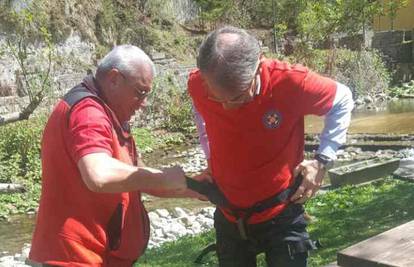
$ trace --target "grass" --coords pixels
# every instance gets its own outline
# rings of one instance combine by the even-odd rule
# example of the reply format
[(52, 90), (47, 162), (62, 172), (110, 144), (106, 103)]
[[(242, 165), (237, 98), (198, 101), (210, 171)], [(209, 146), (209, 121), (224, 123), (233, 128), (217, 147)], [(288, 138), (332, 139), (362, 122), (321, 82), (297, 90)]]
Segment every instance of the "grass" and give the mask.
[(157, 131), (146, 128), (133, 128), (132, 132), (138, 148), (141, 153), (150, 153), (155, 150), (164, 149), (175, 145), (179, 145), (185, 142), (186, 138), (184, 134), (179, 132), (175, 132)]
[[(337, 252), (351, 245), (406, 222), (414, 219), (414, 184), (388, 178), (378, 182), (358, 187), (349, 186), (338, 189), (316, 197), (307, 203), (306, 210), (314, 219), (308, 229), (312, 238), (320, 240), (324, 247), (310, 254), (309, 267), (323, 266), (331, 262), (335, 261)], [(178, 266), (182, 267), (189, 266), (198, 266), (192, 263), (202, 248), (214, 241), (214, 230), (195, 237), (185, 237), (173, 242), (167, 243), (156, 249), (150, 249), (142, 257), (136, 266), (150, 267), (161, 266)], [(203, 266), (217, 266), (216, 257), (212, 254), (205, 258)], [(265, 266), (263, 256), (259, 255), (258, 266)]]

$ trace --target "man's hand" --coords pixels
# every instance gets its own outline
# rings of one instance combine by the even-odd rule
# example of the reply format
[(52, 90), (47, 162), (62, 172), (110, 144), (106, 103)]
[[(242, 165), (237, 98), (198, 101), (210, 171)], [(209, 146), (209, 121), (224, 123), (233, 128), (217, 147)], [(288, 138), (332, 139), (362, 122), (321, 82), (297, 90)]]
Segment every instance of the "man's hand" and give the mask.
[[(193, 179), (202, 182), (206, 182), (213, 183), (213, 179), (211, 175), (211, 171), (209, 167), (208, 167), (200, 174), (193, 177), (191, 178)], [(193, 192), (199, 196), (196, 197), (200, 200), (204, 201), (208, 201), (208, 198), (204, 195)]]
[(177, 166), (173, 166), (175, 167), (166, 168), (162, 170), (162, 171), (164, 178), (163, 189), (167, 191), (173, 191), (178, 193), (180, 192), (184, 192), (187, 188), (185, 174), (181, 167)]
[(302, 173), (303, 177), (303, 180), (301, 184), (290, 200), (295, 203), (303, 203), (315, 195), (315, 194), (319, 189), (322, 184), (323, 179), (326, 171), (321, 163), (316, 160), (304, 160), (295, 168), (294, 173), (295, 177)]

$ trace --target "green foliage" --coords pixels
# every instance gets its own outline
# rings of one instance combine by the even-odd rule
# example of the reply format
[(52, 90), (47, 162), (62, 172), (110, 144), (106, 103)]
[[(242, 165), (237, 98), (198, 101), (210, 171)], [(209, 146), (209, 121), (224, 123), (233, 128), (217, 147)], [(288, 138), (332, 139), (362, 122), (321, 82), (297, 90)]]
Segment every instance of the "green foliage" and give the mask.
[(373, 17), (381, 12), (381, 5), (377, 1), (363, 0), (348, 0), (344, 1), (340, 0), (336, 1), (322, 0), (324, 1), (307, 1), (306, 8), (302, 9), (298, 16), (296, 24), (298, 31), (304, 40), (308, 41), (319, 42), (331, 37), (332, 34), (340, 32), (350, 34), (350, 35), (359, 33), (364, 27), (372, 22)]
[(183, 133), (177, 132), (174, 133), (161, 131), (152, 130), (147, 128), (135, 128), (131, 131), (134, 137), (137, 144), (138, 150), (142, 153), (150, 153), (158, 149), (163, 149), (168, 147), (172, 145), (176, 145), (184, 143), (185, 137)]
[(375, 51), (368, 51), (364, 50), (360, 51), (353, 51), (342, 49), (338, 50), (337, 57), (333, 66), (332, 75), (335, 79), (347, 85), (354, 90), (354, 97), (368, 95), (373, 96), (385, 93), (389, 87), (390, 79), (390, 74), (385, 65), (380, 55)]
[(40, 193), (41, 166), (40, 153), (40, 144), (41, 136), (45, 122), (45, 117), (30, 120), (17, 122), (6, 126), (0, 127), (0, 153), (0, 183), (16, 183), (21, 184), (26, 188), (26, 193), (21, 193), (9, 195), (4, 195), (0, 194), (0, 218), (6, 218), (9, 214), (22, 213), (29, 211), (33, 211), (37, 206)]
[(299, 46), (292, 55), (283, 59), (293, 63), (300, 63), (319, 73), (326, 75), (350, 87), (354, 93), (354, 98), (367, 95), (373, 96), (384, 93), (388, 90), (391, 78), (390, 73), (387, 68), (379, 53), (374, 50), (372, 51), (367, 50), (355, 51), (344, 49), (323, 50), (303, 48)]
[[(324, 266), (331, 262), (335, 261), (337, 252), (351, 245), (387, 230), (398, 225), (414, 219), (414, 208), (412, 204), (414, 200), (414, 184), (389, 179), (372, 184), (358, 187), (352, 186), (341, 188), (313, 198), (306, 205), (306, 211), (314, 218), (308, 228), (311, 238), (319, 239), (324, 247), (311, 253), (309, 260), (309, 267)], [(214, 240), (214, 230), (197, 236), (181, 238), (177, 241), (164, 244), (159, 248), (150, 249), (143, 255), (135, 266), (151, 267), (156, 266), (174, 266), (187, 267), (194, 266), (194, 260), (201, 250)], [(217, 266), (217, 259), (213, 253), (205, 257), (203, 266)], [(265, 266), (263, 256), (259, 255), (258, 266)]]
[(230, 0), (194, 0), (200, 8), (200, 23), (202, 28), (207, 30), (214, 29), (219, 24), (230, 24), (241, 27), (250, 27), (251, 23), (250, 14), (248, 14), (248, 8), (251, 3), (243, 3), (246, 1)]
[(393, 87), (389, 89), (389, 95), (393, 97), (401, 97), (405, 95), (414, 95), (414, 80), (409, 81), (411, 82), (404, 83), (400, 86)]
[(149, 97), (149, 102), (152, 104), (147, 108), (146, 113), (154, 121), (160, 120), (162, 127), (170, 131), (178, 131), (186, 133), (193, 132), (195, 129), (193, 121), (191, 101), (186, 91), (175, 77), (175, 75), (170, 73), (157, 77), (154, 81), (152, 92)]
[[(364, 26), (370, 24), (374, 16), (382, 12), (382, 8), (379, 1), (364, 0), (338, 0), (334, 1), (328, 0), (315, 1), (297, 0), (256, 0), (248, 1), (228, 0), (224, 1), (212, 0), (196, 0), (201, 10), (201, 16), (202, 20), (209, 23), (214, 26), (220, 23), (230, 23), (237, 26), (244, 27), (264, 27), (270, 29), (275, 27), (279, 38), (286, 32), (298, 33), (301, 37), (302, 41), (320, 42), (328, 38), (332, 34), (338, 32), (344, 32), (350, 34), (358, 33)], [(401, 8), (400, 4), (397, 9)]]
[(382, 12), (388, 16), (391, 22), (391, 30), (394, 30), (394, 22), (397, 16), (397, 11), (402, 8), (407, 6), (409, 2), (408, 0), (391, 0), (387, 1)]
[(0, 127), (0, 136), (3, 136), (0, 140), (0, 162), (2, 163), (0, 166), (0, 182), (4, 183), (17, 182), (25, 182), (29, 181), (40, 182), (40, 141), (43, 128), (45, 122), (45, 118), (38, 118), (33, 120), (17, 122), (13, 124)]

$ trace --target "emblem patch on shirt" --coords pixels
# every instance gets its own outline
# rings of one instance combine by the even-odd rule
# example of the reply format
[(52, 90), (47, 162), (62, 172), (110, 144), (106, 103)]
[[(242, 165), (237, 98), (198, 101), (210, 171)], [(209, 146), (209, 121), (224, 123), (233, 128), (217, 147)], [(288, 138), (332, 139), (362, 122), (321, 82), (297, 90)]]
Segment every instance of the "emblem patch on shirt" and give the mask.
[(263, 117), (263, 122), (266, 128), (270, 129), (274, 129), (278, 127), (280, 125), (281, 121), (281, 117), (280, 113), (274, 110), (272, 110), (267, 112), (266, 112)]

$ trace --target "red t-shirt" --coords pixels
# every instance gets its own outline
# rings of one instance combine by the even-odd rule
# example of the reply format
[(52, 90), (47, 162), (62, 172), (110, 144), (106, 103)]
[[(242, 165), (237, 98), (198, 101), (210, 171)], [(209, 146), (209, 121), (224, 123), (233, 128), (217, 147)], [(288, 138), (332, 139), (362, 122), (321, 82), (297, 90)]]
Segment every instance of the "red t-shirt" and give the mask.
[(83, 156), (91, 153), (104, 152), (111, 156), (112, 156), (112, 128), (111, 123), (103, 107), (94, 100), (89, 98), (82, 101), (74, 107), (71, 113), (69, 121), (69, 128), (67, 134), (67, 146), (71, 157), (76, 164)]
[[(89, 190), (83, 181), (77, 166), (79, 159), (88, 154), (102, 152), (132, 165), (134, 161), (132, 156), (136, 154), (134, 145), (120, 145), (114, 127), (113, 122), (109, 117), (106, 109), (96, 101), (87, 97), (75, 105), (68, 117), (69, 105), (62, 99), (57, 105), (49, 118), (43, 134), (41, 151), (42, 163), (42, 190), (36, 226), (29, 258), (36, 262), (67, 266), (101, 266), (110, 259), (114, 266), (124, 266), (132, 263), (144, 251), (148, 238), (148, 228), (145, 211), (140, 200), (140, 192), (129, 192), (116, 194), (96, 193)], [(121, 205), (122, 209), (121, 230), (122, 234), (119, 248), (115, 251), (108, 249), (109, 232), (108, 223)], [(119, 150), (128, 150), (125, 161), (119, 155)]]
[[(303, 160), (304, 148), (304, 115), (309, 114), (324, 115), (331, 109), (336, 91), (336, 83), (332, 80), (321, 76), (299, 65), (292, 65), (275, 60), (265, 60), (261, 66), (261, 92), (250, 102), (237, 109), (224, 110), (222, 104), (211, 100), (206, 97), (206, 86), (198, 70), (191, 73), (188, 84), (188, 88), (194, 104), (204, 120), (209, 143), (212, 174), (217, 185), (231, 203), (236, 207), (247, 208), (282, 191), (293, 183), (292, 171)], [(257, 223), (270, 219), (282, 211), (285, 205), (280, 205), (252, 216), (249, 223)], [(231, 220), (235, 220), (229, 214), (224, 213)]]

